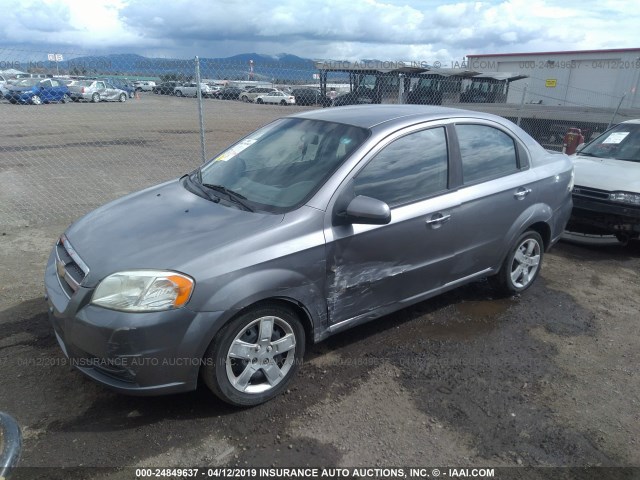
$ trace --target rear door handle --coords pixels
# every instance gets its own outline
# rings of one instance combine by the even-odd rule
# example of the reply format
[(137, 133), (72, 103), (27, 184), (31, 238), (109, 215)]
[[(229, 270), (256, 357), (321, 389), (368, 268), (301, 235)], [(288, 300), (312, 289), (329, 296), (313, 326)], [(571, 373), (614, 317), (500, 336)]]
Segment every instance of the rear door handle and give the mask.
[(514, 194), (514, 197), (519, 200), (521, 200), (525, 198), (532, 190), (528, 188), (524, 188), (520, 187)]

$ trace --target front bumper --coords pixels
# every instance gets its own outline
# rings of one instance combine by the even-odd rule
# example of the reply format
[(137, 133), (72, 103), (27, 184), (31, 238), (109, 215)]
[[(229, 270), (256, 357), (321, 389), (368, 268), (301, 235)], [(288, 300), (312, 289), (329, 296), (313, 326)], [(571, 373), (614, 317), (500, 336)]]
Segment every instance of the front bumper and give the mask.
[(154, 313), (129, 313), (110, 310), (89, 304), (94, 289), (81, 287), (70, 296), (65, 292), (56, 268), (55, 248), (49, 259), (45, 273), (46, 298), (49, 305), (49, 317), (59, 344), (72, 366), (94, 380), (122, 393), (138, 395), (149, 395), (171, 393), (193, 390), (197, 387), (198, 375), (207, 346), (219, 328), (222, 312), (193, 312), (185, 308)]
[(603, 200), (591, 199), (574, 195), (573, 200), (574, 206), (567, 230), (589, 234), (613, 234), (624, 233), (636, 235), (640, 232), (640, 207), (635, 207)]

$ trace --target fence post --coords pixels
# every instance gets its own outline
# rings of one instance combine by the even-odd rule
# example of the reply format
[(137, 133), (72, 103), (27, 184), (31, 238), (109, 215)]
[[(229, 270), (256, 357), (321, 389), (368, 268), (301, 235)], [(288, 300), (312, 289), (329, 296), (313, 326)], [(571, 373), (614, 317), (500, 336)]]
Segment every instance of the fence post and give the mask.
[(615, 118), (617, 114), (626, 95), (626, 91), (621, 98), (619, 102), (607, 127), (607, 131), (611, 127), (614, 122)]
[(204, 128), (203, 111), (202, 98), (201, 85), (200, 68), (199, 57), (195, 55), (195, 72), (196, 84), (197, 98), (199, 119), (200, 139), (201, 155), (201, 159), (202, 163), (205, 163), (207, 159), (206, 156), (205, 143)]
[(528, 84), (529, 83), (525, 83), (521, 99), (517, 120), (517, 125), (520, 126), (521, 122), (521, 111), (523, 108), (525, 101)]

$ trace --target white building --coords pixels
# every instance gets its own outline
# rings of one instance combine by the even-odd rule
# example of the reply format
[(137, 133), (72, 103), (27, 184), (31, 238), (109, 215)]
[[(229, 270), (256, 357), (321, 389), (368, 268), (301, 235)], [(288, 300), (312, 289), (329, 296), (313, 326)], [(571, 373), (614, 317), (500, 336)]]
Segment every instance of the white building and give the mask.
[(507, 103), (520, 103), (524, 97), (525, 103), (536, 103), (547, 105), (580, 106), (616, 108), (623, 97), (621, 108), (640, 108), (640, 95), (638, 91), (640, 80), (640, 48), (624, 49), (569, 51), (499, 54), (479, 54), (467, 56), (467, 69), (480, 71), (518, 72), (530, 77), (511, 83)]

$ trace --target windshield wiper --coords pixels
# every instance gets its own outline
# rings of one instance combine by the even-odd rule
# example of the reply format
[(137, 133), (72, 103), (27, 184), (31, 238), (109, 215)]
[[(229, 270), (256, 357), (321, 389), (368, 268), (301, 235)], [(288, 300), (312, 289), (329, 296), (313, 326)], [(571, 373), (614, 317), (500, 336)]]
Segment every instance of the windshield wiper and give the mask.
[(246, 210), (252, 212), (255, 210), (245, 202), (246, 197), (239, 193), (229, 189), (222, 185), (217, 185), (213, 184), (203, 183), (202, 186), (212, 190), (226, 194), (230, 200), (236, 203), (241, 206)]
[(194, 180), (191, 175), (186, 175), (187, 180), (190, 186), (195, 189), (199, 192), (206, 198), (210, 200), (215, 203), (220, 203), (221, 198), (213, 194), (208, 190), (204, 188), (200, 182)]

